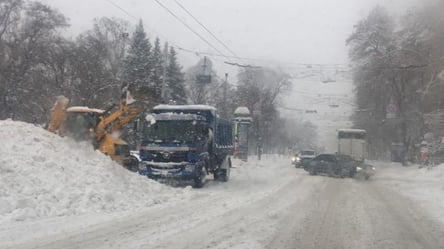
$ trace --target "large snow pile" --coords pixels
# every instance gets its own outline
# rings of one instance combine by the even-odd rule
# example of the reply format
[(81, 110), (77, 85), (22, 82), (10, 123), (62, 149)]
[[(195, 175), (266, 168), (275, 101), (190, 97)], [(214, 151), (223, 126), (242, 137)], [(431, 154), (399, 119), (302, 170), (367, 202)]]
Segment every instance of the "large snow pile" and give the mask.
[(94, 151), (91, 145), (85, 142), (79, 143), (69, 138), (62, 138), (43, 129), (26, 123), (8, 120), (0, 121), (0, 136), (2, 140), (0, 144), (0, 222), (10, 220), (29, 220), (49, 217), (75, 215), (87, 213), (135, 210), (174, 199), (191, 198), (191, 193), (188, 188), (181, 189), (168, 187), (126, 170), (99, 151)]

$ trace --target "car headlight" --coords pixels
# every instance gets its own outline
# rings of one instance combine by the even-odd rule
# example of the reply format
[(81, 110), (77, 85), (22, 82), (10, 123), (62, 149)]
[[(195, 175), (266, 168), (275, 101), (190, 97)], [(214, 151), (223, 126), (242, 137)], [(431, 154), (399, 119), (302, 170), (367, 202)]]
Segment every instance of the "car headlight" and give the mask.
[(374, 171), (376, 168), (375, 167), (371, 167), (372, 170)]
[(193, 172), (195, 168), (195, 166), (191, 164), (189, 164), (185, 166), (184, 170), (188, 172)]
[(291, 161), (292, 159), (292, 162), (294, 162), (296, 161), (296, 157), (292, 157)]
[(361, 171), (362, 169), (362, 168), (358, 166), (359, 167), (356, 167), (357, 172), (358, 171)]

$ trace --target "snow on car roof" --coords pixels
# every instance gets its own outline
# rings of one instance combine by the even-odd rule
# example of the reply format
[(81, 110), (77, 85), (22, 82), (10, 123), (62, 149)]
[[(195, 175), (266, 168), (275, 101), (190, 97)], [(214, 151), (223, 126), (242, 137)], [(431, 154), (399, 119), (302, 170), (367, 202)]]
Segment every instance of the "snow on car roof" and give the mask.
[(94, 108), (90, 108), (85, 106), (73, 106), (75, 107), (70, 107), (66, 110), (69, 112), (83, 112), (92, 113), (92, 112), (96, 113), (100, 113), (100, 114), (104, 113), (104, 110)]
[(212, 106), (206, 105), (158, 105), (153, 108), (155, 110), (195, 110), (207, 110), (216, 111), (216, 108)]

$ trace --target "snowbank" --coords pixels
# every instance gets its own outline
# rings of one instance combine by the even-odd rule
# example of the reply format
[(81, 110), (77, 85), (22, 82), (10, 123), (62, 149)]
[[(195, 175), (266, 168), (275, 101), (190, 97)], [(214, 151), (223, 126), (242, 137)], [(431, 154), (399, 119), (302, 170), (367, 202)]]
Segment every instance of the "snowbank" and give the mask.
[(79, 143), (69, 138), (62, 138), (43, 129), (26, 123), (7, 120), (2, 120), (0, 124), (0, 136), (3, 140), (0, 144), (0, 222), (15, 220), (29, 220), (60, 216), (66, 216), (100, 212), (131, 211), (166, 202), (171, 200), (186, 199), (192, 196), (189, 188), (181, 189), (168, 187), (126, 170), (99, 151), (94, 151), (91, 145), (85, 142)]
[(423, 208), (436, 219), (437, 219), (444, 223), (444, 213), (441, 211), (444, 210), (444, 164), (429, 169), (427, 168), (419, 168), (418, 165), (413, 165), (406, 167), (404, 167), (397, 163), (393, 163), (373, 162), (372, 164), (376, 166), (377, 172), (373, 179), (398, 192), (419, 204)]

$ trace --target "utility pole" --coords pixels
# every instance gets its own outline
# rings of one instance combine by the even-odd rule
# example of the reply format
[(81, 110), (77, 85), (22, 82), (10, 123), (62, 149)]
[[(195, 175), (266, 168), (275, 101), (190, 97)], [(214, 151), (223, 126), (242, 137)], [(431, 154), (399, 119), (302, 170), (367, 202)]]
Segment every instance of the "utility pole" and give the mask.
[(229, 114), (228, 115), (227, 100), (227, 95), (228, 79), (228, 73), (225, 73), (225, 79), (223, 87), (223, 114), (227, 116), (225, 117), (228, 118)]

